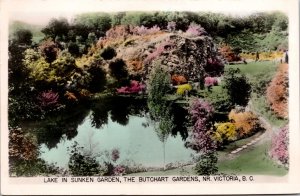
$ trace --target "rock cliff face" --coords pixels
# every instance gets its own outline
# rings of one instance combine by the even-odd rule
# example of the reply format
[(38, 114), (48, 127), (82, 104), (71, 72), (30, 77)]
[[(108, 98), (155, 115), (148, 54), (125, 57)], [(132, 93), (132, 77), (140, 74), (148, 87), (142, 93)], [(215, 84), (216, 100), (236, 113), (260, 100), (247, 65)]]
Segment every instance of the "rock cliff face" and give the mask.
[[(133, 28), (124, 28), (119, 29), (111, 30), (109, 34), (114, 36), (104, 38), (98, 42), (98, 47), (104, 49), (108, 47), (114, 48), (116, 52), (116, 56), (113, 59), (103, 62), (107, 64), (115, 59), (121, 59), (125, 62), (130, 75), (130, 76), (139, 77), (146, 79), (155, 63), (158, 63), (168, 69), (171, 75), (179, 75), (183, 76), (188, 80), (194, 82), (198, 82), (208, 76), (215, 76), (219, 75), (223, 72), (224, 66), (220, 59), (219, 55), (211, 37), (207, 36), (191, 36), (181, 32), (172, 33), (168, 32), (160, 31), (154, 33), (142, 35), (138, 35), (134, 33)], [(121, 29), (123, 29), (122, 33), (115, 33)]]

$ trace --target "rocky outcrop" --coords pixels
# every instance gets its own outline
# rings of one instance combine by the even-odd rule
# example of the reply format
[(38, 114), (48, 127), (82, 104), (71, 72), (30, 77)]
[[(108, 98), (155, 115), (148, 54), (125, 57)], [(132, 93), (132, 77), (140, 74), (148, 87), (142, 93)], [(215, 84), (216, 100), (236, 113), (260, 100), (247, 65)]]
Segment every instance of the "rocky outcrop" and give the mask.
[[(140, 35), (136, 34), (128, 28), (127, 34), (123, 32), (120, 37), (114, 36), (118, 33), (109, 32), (115, 37), (111, 38), (107, 37), (101, 40), (99, 45), (103, 48), (110, 47), (114, 48), (117, 54), (111, 61), (115, 59), (122, 59), (126, 64), (130, 76), (138, 76), (146, 79), (155, 64), (158, 63), (162, 66), (166, 67), (170, 74), (175, 75), (173, 74), (184, 76), (188, 81), (196, 82), (203, 81), (205, 76), (213, 76), (220, 75), (223, 71), (224, 65), (221, 61), (219, 55), (211, 37), (207, 36), (191, 36), (184, 33), (177, 32), (175, 33), (161, 31), (150, 34)], [(107, 65), (110, 61), (104, 61)]]

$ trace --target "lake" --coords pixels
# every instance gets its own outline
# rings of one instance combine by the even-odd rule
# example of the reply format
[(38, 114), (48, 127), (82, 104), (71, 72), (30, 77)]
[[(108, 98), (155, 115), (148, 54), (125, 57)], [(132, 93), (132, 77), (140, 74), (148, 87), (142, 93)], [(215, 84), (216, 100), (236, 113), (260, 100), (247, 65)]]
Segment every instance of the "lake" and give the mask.
[(49, 163), (56, 163), (57, 166), (67, 168), (69, 159), (69, 155), (68, 148), (76, 141), (81, 146), (93, 153), (103, 153), (114, 149), (118, 149), (120, 153), (119, 164), (129, 162), (147, 167), (164, 167), (164, 152), (165, 154), (165, 163), (187, 163), (192, 161), (192, 157), (193, 151), (184, 146), (188, 133), (185, 127), (185, 119), (186, 111), (179, 107), (174, 106), (172, 110), (174, 114), (174, 127), (164, 144), (160, 141), (152, 121), (149, 116), (146, 101), (142, 99), (134, 99), (123, 97), (115, 97), (113, 98), (100, 100), (89, 105), (80, 105), (68, 111), (49, 117), (41, 122), (27, 123), (26, 128), (29, 131), (36, 134), (38, 142), (40, 146), (40, 157)]

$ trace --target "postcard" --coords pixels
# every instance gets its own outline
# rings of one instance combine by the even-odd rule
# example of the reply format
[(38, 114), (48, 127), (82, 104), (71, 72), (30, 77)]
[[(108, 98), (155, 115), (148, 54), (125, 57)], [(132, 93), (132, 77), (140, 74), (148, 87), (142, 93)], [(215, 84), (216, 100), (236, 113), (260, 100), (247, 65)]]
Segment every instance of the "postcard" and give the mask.
[(73, 195), (114, 194), (163, 194), (283, 194), (300, 193), (299, 85), (299, 3), (295, 0), (159, 0), (148, 1), (144, 0), (2, 0), (0, 9), (1, 23), (1, 195), (46, 195), (69, 194)]

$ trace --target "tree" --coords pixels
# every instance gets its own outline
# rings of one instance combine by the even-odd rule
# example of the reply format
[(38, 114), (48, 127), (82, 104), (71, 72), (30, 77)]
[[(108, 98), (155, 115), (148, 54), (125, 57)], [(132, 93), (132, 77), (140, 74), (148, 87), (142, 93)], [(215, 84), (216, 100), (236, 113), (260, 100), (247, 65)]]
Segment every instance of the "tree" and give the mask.
[(13, 35), (13, 40), (18, 44), (31, 45), (32, 43), (32, 34), (30, 30), (24, 29), (19, 29), (21, 30), (17, 30)]
[(41, 30), (46, 36), (47, 37), (51, 37), (54, 41), (56, 37), (58, 37), (62, 38), (67, 36), (69, 31), (70, 26), (66, 18), (59, 18), (57, 19), (51, 19), (47, 26)]
[(100, 62), (98, 60), (94, 60), (90, 65), (88, 70), (87, 71), (90, 75), (91, 78), (88, 84), (88, 88), (87, 89), (94, 93), (97, 92), (99, 92), (103, 90), (105, 85), (107, 81), (106, 78), (106, 74), (102, 67), (101, 66)]
[(121, 59), (116, 59), (116, 60), (110, 63), (109, 66), (111, 76), (118, 80), (120, 82), (128, 77), (128, 73), (126, 63)]
[(154, 119), (159, 119), (160, 115), (164, 112), (163, 106), (164, 107), (166, 100), (165, 101), (165, 96), (170, 89), (170, 84), (171, 82), (170, 77), (168, 71), (164, 68), (160, 66), (159, 62), (158, 61), (154, 68), (150, 74), (147, 86), (148, 88), (148, 104), (149, 110), (153, 111), (149, 114), (152, 114)]
[(232, 103), (234, 105), (246, 106), (250, 97), (251, 90), (251, 86), (247, 79), (245, 75), (241, 73), (239, 69), (233, 69), (231, 68), (226, 71), (225, 70), (224, 79), (224, 83), (223, 88), (225, 88), (226, 89)]
[(39, 48), (39, 50), (40, 52), (48, 63), (52, 63), (57, 57), (59, 53), (59, 49), (58, 45), (54, 42), (53, 43), (52, 39), (47, 39), (40, 43)]

